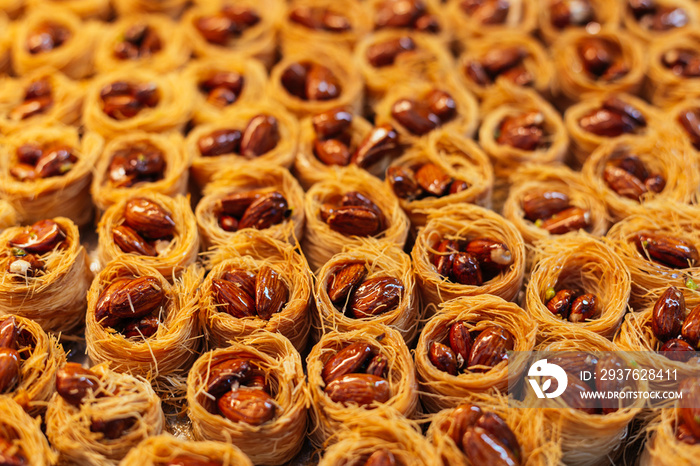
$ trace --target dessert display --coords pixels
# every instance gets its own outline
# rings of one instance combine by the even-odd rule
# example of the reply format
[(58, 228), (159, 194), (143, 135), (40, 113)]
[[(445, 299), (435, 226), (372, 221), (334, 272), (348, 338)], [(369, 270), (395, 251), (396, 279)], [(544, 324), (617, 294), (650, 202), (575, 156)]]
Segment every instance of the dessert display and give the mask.
[[(412, 466), (639, 465), (694, 464), (700, 455), (696, 380), (700, 342), (700, 56), (700, 4), (689, 0), (0, 0), (0, 413), (0, 465), (191, 466), (275, 465)], [(634, 370), (656, 370), (656, 379), (603, 380), (598, 376)], [(632, 393), (660, 390), (683, 393), (687, 400), (646, 398)]]

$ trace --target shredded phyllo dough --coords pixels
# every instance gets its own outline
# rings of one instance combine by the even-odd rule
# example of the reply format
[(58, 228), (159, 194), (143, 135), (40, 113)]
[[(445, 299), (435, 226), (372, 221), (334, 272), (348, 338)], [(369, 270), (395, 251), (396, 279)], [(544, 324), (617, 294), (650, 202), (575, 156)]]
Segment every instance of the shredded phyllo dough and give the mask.
[[(0, 466), (419, 466), (690, 465), (700, 462), (700, 171), (700, 0), (0, 0)], [(636, 365), (662, 371), (668, 380), (608, 380), (598, 374)], [(570, 390), (551, 398), (563, 383), (552, 363), (564, 371)], [(579, 361), (561, 354), (541, 356), (539, 351), (584, 352)]]
[[(146, 380), (125, 374), (120, 374), (109, 369), (106, 363), (89, 369), (99, 377), (96, 390), (88, 390), (79, 407), (70, 404), (56, 392), (52, 398), (46, 414), (46, 427), (47, 435), (53, 447), (58, 451), (62, 458), (82, 464), (97, 465), (106, 464), (115, 465), (134, 447), (145, 438), (162, 433), (165, 421), (160, 399)], [(116, 419), (133, 419), (133, 424), (115, 439), (106, 438), (104, 434), (92, 431), (91, 426), (95, 420), (110, 421)]]

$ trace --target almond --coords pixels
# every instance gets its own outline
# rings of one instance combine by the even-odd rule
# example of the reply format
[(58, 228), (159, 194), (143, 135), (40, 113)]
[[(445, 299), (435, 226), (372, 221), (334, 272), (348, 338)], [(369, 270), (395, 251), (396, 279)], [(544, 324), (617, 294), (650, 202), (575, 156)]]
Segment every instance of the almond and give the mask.
[(0, 348), (0, 394), (6, 393), (10, 392), (19, 380), (21, 359), (19, 354), (15, 349), (5, 348)]
[(597, 306), (597, 297), (592, 294), (584, 294), (579, 296), (572, 302), (570, 312), (568, 317), (569, 321), (576, 323), (596, 318), (598, 317), (599, 313)]
[(429, 359), (434, 366), (441, 371), (446, 372), (451, 375), (456, 375), (458, 366), (457, 357), (450, 347), (438, 342), (432, 342), (429, 348)]
[(655, 233), (641, 232), (631, 238), (641, 255), (661, 264), (673, 268), (685, 268), (694, 267), (700, 260), (700, 256), (696, 247), (689, 242), (680, 238)]
[(340, 350), (325, 363), (322, 372), (322, 378), (326, 384), (339, 377), (348, 374), (358, 372), (360, 369), (371, 356), (373, 349), (369, 344), (362, 342), (355, 342)]
[(369, 374), (346, 374), (331, 381), (326, 387), (324, 391), (333, 402), (340, 403), (346, 406), (350, 404), (356, 404), (362, 407), (369, 408), (374, 402), (385, 403), (391, 398), (391, 390), (389, 384), (385, 379)]
[(149, 243), (133, 229), (125, 225), (120, 225), (113, 228), (112, 232), (112, 236), (115, 243), (124, 253), (132, 253), (145, 256), (153, 257), (158, 256), (154, 246)]
[(124, 218), (125, 224), (144, 236), (151, 239), (159, 239), (168, 237), (173, 235), (175, 231), (175, 222), (172, 217), (172, 214), (166, 210), (159, 204), (146, 198), (133, 198), (126, 203), (124, 214)]
[(276, 191), (263, 195), (252, 203), (246, 210), (239, 223), (239, 229), (250, 228), (254, 228), (260, 230), (265, 229), (282, 222), (282, 221), (291, 214), (287, 201), (281, 193)]
[(386, 124), (382, 124), (373, 128), (367, 136), (361, 141), (352, 157), (351, 162), (362, 168), (370, 167), (385, 157), (392, 157), (398, 154), (400, 147), (399, 148), (398, 134), (391, 125)]
[(271, 420), (275, 417), (276, 409), (274, 401), (269, 394), (261, 390), (242, 387), (236, 390), (229, 391), (218, 400), (218, 406), (222, 415), (231, 421), (236, 422), (242, 422), (254, 426), (259, 426)]
[(430, 195), (440, 197), (444, 195), (453, 179), (438, 166), (432, 163), (426, 163), (417, 170), (415, 174), (415, 178), (419, 186)]
[(341, 234), (351, 236), (374, 236), (381, 232), (382, 224), (382, 219), (378, 216), (376, 212), (365, 207), (351, 206), (346, 207), (337, 207), (328, 217), (327, 222), (331, 229)]
[(244, 269), (232, 269), (225, 272), (221, 277), (221, 279), (232, 283), (242, 289), (246, 293), (251, 296), (255, 295), (256, 274)]
[(508, 359), (507, 351), (514, 349), (515, 342), (513, 336), (507, 331), (499, 327), (492, 326), (484, 329), (474, 340), (467, 365), (470, 370), (474, 366), (484, 366), (491, 367), (495, 366), (501, 362)]
[(0, 322), (0, 348), (18, 349), (19, 329), (16, 317), (14, 316), (9, 316)]
[(165, 300), (165, 292), (158, 278), (145, 276), (130, 280), (114, 292), (110, 300), (109, 309), (110, 315), (121, 318), (139, 318), (147, 315), (159, 309)]
[[(697, 348), (700, 343), (700, 304), (699, 306), (694, 307), (685, 319), (682, 327), (681, 334), (684, 340), (685, 340), (694, 347)], [(2, 331), (0, 327), (0, 336), (2, 335)], [(2, 342), (0, 338), (0, 347)]]
[(461, 367), (468, 361), (473, 341), (469, 331), (464, 322), (457, 322), (450, 325), (449, 336), (449, 340), (450, 348), (453, 350), (457, 357), (458, 367)]
[(569, 196), (565, 193), (557, 191), (535, 191), (537, 192), (528, 193), (523, 196), (522, 203), (522, 207), (526, 218), (533, 222), (546, 219), (569, 207), (570, 203)]
[(546, 230), (551, 234), (556, 235), (587, 228), (591, 225), (590, 213), (588, 210), (577, 207), (570, 207), (555, 214), (551, 217), (543, 221), (540, 227)]
[(482, 415), (477, 421), (475, 426), (483, 429), (497, 440), (509, 450), (518, 461), (520, 461), (521, 453), (521, 449), (517, 438), (513, 432), (503, 419), (495, 413), (487, 412)]
[(339, 135), (348, 129), (349, 129), (353, 118), (352, 114), (342, 107), (338, 107), (315, 115), (312, 119), (312, 125), (317, 136), (321, 140), (329, 139)]
[(244, 289), (229, 281), (217, 279), (212, 279), (212, 290), (214, 294), (214, 300), (219, 305), (218, 309), (236, 318), (250, 317), (255, 316), (255, 301), (253, 297), (247, 293)]
[(356, 289), (351, 301), (351, 312), (354, 318), (364, 318), (376, 316), (393, 310), (400, 304), (404, 289), (403, 283), (398, 279), (391, 277), (376, 277), (365, 281)]
[(281, 278), (278, 272), (267, 266), (263, 266), (258, 273), (256, 278), (255, 293), (255, 304), (258, 316), (264, 320), (268, 320), (275, 314), (281, 311), (283, 307), (287, 302), (289, 295), (289, 291), (287, 286)]
[(246, 377), (251, 370), (251, 365), (247, 360), (240, 358), (232, 358), (217, 363), (210, 368), (206, 389), (207, 393), (217, 398), (231, 390), (235, 383), (240, 383)]
[(447, 433), (454, 442), (457, 447), (462, 448), (462, 439), (467, 427), (474, 426), (483, 413), (481, 409), (477, 406), (469, 404), (463, 404), (454, 409), (451, 415), (452, 419), (447, 428)]
[(245, 128), (242, 133), (240, 145), (240, 152), (244, 157), (253, 158), (260, 156), (274, 149), (280, 141), (281, 137), (277, 120), (274, 116), (261, 114), (253, 117)]
[(346, 301), (351, 291), (363, 281), (367, 273), (366, 266), (362, 263), (351, 263), (342, 266), (335, 270), (327, 286), (327, 292), (330, 300), (335, 304), (340, 304)]
[(652, 312), (651, 327), (654, 334), (659, 340), (664, 341), (677, 337), (680, 333), (682, 329), (685, 312), (685, 300), (683, 295), (675, 286), (671, 286), (666, 290), (656, 302)]

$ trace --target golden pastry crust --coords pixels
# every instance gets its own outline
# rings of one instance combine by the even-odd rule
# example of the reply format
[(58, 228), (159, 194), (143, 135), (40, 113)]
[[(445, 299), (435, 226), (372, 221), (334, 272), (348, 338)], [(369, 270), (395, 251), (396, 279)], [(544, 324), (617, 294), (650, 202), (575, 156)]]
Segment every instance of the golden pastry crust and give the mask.
[(436, 313), (422, 330), (415, 351), (416, 366), (423, 405), (430, 412), (434, 413), (447, 408), (453, 408), (463, 403), (472, 402), (478, 404), (484, 397), (495, 396), (508, 391), (509, 377), (522, 373), (526, 368), (527, 361), (520, 359), (501, 362), (487, 371), (467, 372), (456, 375), (451, 375), (435, 367), (429, 359), (430, 346), (432, 342), (441, 342), (446, 339), (452, 324), (463, 321), (470, 331), (480, 331), (488, 327), (499, 327), (509, 332), (514, 338), (514, 351), (533, 351), (538, 327), (530, 315), (517, 305), (491, 295), (478, 296), (457, 298), (441, 303)]
[(196, 91), (194, 95), (195, 102), (192, 119), (195, 124), (215, 123), (235, 115), (247, 106), (259, 104), (267, 84), (267, 73), (263, 64), (254, 58), (243, 58), (226, 62), (216, 58), (203, 58), (189, 61), (183, 71), (183, 78), (188, 81), (188, 85), (195, 89), (199, 88), (202, 82), (221, 72), (231, 72), (240, 75), (243, 80), (242, 90), (233, 103), (222, 108), (208, 101), (206, 95), (200, 91)]
[[(46, 415), (46, 432), (51, 444), (59, 453), (62, 460), (92, 466), (115, 465), (134, 447), (147, 437), (160, 434), (163, 430), (165, 422), (160, 400), (147, 381), (141, 378), (115, 372), (105, 363), (90, 368), (98, 377), (99, 391), (108, 395), (99, 397), (92, 390), (84, 397), (80, 407), (73, 406), (56, 393), (50, 401)], [(131, 417), (136, 418), (135, 423), (121, 437), (114, 439), (105, 439), (103, 434), (92, 432), (90, 428), (93, 419), (124, 419)]]
[[(411, 254), (418, 283), (421, 289), (424, 303), (437, 305), (445, 301), (462, 296), (475, 296), (485, 294), (491, 294), (510, 301), (515, 299), (522, 286), (525, 270), (525, 249), (522, 237), (515, 227), (507, 220), (494, 212), (472, 204), (457, 204), (430, 211), (425, 226), (419, 231)], [(505, 272), (500, 273), (480, 286), (465, 285), (452, 282), (438, 273), (430, 258), (442, 239), (473, 239), (487, 238), (502, 242), (507, 245), (512, 255), (512, 263)]]
[[(62, 333), (71, 333), (77, 331), (84, 323), (87, 291), (93, 278), (89, 268), (87, 252), (80, 242), (78, 227), (70, 219), (58, 217), (52, 219), (59, 225), (66, 235), (63, 245), (40, 256), (44, 266), (44, 273), (33, 277), (6, 272), (6, 265), (2, 267), (0, 283), (0, 315), (14, 315), (35, 321), (47, 332)], [(0, 236), (0, 244), (7, 245), (9, 240), (19, 233), (24, 231), (25, 227), (14, 227), (4, 230)], [(3, 257), (8, 257), (9, 253), (3, 253)]]
[[(179, 69), (189, 60), (191, 53), (190, 45), (186, 40), (182, 26), (166, 16), (155, 14), (134, 14), (120, 18), (117, 22), (111, 24), (100, 38), (95, 53), (95, 69), (97, 73), (107, 73), (122, 68), (146, 68), (161, 73), (165, 73)], [(131, 28), (145, 26), (150, 29), (152, 34), (159, 39), (160, 49), (154, 53), (132, 59), (122, 59), (116, 54), (116, 46), (123, 41), (125, 33)]]
[[(13, 68), (20, 76), (43, 67), (51, 67), (74, 79), (81, 79), (89, 76), (94, 70), (93, 65), (94, 43), (98, 33), (97, 25), (90, 23), (82, 23), (80, 18), (68, 10), (57, 5), (44, 5), (40, 8), (30, 9), (22, 21), (18, 22), (14, 30), (12, 42), (12, 54)], [(29, 51), (27, 46), (30, 34), (47, 23), (58, 25), (66, 29), (70, 35), (64, 43), (54, 49), (34, 54)]]
[[(145, 191), (173, 197), (186, 194), (189, 173), (188, 168), (190, 164), (189, 154), (184, 150), (184, 142), (182, 136), (175, 132), (160, 134), (156, 134), (134, 131), (114, 138), (107, 144), (96, 163), (92, 180), (91, 191), (94, 203), (102, 211), (128, 197), (134, 196), (136, 192)], [(114, 157), (121, 151), (132, 149), (139, 150), (144, 144), (160, 152), (165, 166), (162, 172), (162, 179), (138, 182), (132, 186), (120, 186), (121, 179), (112, 179), (111, 165)]]
[[(103, 215), (98, 225), (98, 246), (97, 255), (103, 267), (113, 260), (132, 260), (136, 263), (154, 268), (171, 282), (178, 276), (190, 265), (195, 263), (198, 257), (200, 241), (195, 216), (191, 209), (188, 197), (178, 196), (173, 198), (149, 191), (135, 191), (131, 197), (126, 197), (109, 208)], [(130, 199), (139, 197), (144, 198), (157, 204), (170, 213), (175, 223), (175, 232), (171, 241), (154, 256), (146, 256), (134, 253), (126, 253), (115, 243), (112, 233), (113, 229), (123, 223), (125, 206)]]
[[(532, 82), (526, 86), (531, 87), (542, 95), (546, 96), (550, 94), (554, 77), (554, 71), (548, 51), (534, 38), (524, 33), (517, 31), (504, 31), (497, 34), (490, 34), (476, 40), (467, 40), (464, 45), (464, 50), (457, 61), (455, 72), (460, 83), (477, 96), (482, 99), (486, 97), (493, 88), (493, 83), (484, 85), (475, 81), (466, 71), (468, 65), (473, 61), (480, 62), (490, 52), (513, 49), (519, 50), (522, 56), (521, 60), (522, 66), (531, 76)], [(499, 76), (496, 80), (507, 79)]]
[[(363, 3), (353, 0), (295, 0), (285, 5), (286, 9), (280, 20), (279, 32), (281, 45), (283, 49), (283, 54), (288, 50), (306, 46), (310, 43), (320, 43), (342, 47), (352, 51), (358, 41), (371, 31), (372, 27), (370, 18)], [(314, 30), (290, 19), (291, 13), (297, 9), (311, 8), (325, 9), (330, 12), (345, 18), (349, 24), (349, 29), (341, 31)]]
[(204, 249), (207, 250), (228, 244), (236, 234), (245, 230), (237, 230), (233, 232), (226, 231), (220, 226), (219, 219), (221, 212), (221, 199), (230, 194), (254, 191), (264, 193), (276, 191), (283, 195), (291, 212), (282, 222), (260, 231), (275, 239), (293, 244), (303, 238), (304, 226), (304, 192), (297, 182), (286, 169), (275, 166), (269, 166), (261, 162), (250, 163), (221, 172), (206, 187), (203, 192), (204, 196), (197, 205), (195, 212)]
[[(615, 251), (602, 240), (583, 232), (579, 232), (535, 243), (537, 249), (529, 282), (527, 286), (524, 306), (538, 323), (538, 341), (542, 341), (551, 335), (565, 334), (574, 337), (593, 333), (611, 340), (621, 324), (628, 307), (631, 290), (631, 282), (630, 273), (623, 260)], [(551, 288), (558, 290), (566, 288), (579, 289), (596, 296), (599, 313), (584, 322), (574, 323), (554, 314), (546, 307), (545, 296)]]
[(619, 26), (622, 13), (622, 2), (611, 2), (604, 0), (589, 0), (588, 2), (593, 12), (593, 18), (583, 26), (575, 26), (569, 25), (563, 28), (554, 27), (550, 6), (556, 4), (558, 0), (547, 0), (542, 2), (539, 11), (538, 29), (545, 43), (552, 45), (556, 43), (563, 33), (569, 30), (583, 30), (585, 29), (593, 31), (597, 29), (614, 28)]
[[(156, 269), (139, 263), (126, 256), (111, 262), (97, 275), (88, 293), (88, 305), (85, 335), (88, 356), (96, 363), (108, 363), (115, 372), (127, 373), (147, 379), (160, 391), (165, 390), (168, 385), (178, 388), (175, 379), (184, 382), (187, 372), (196, 358), (202, 344), (200, 337), (201, 331), (197, 316), (199, 297), (198, 289), (203, 277), (204, 271), (194, 266), (188, 268), (172, 284)], [(129, 338), (110, 327), (106, 327), (97, 321), (96, 312), (97, 305), (102, 294), (116, 280), (123, 278), (130, 278), (151, 277), (156, 279), (165, 295), (165, 301), (157, 313), (159, 323), (157, 331), (148, 338)]]
[[(309, 398), (300, 355), (288, 339), (278, 334), (264, 331), (249, 335), (222, 348), (205, 353), (196, 361), (188, 377), (187, 390), (188, 414), (192, 422), (194, 435), (198, 439), (236, 444), (255, 464), (280, 465), (292, 459), (302, 448), (307, 426), (307, 410)], [(242, 422), (234, 422), (218, 414), (213, 414), (206, 409), (204, 404), (211, 401), (205, 387), (209, 377), (209, 369), (218, 362), (238, 356), (247, 358), (266, 373), (276, 408), (274, 419), (257, 426)], [(269, 448), (273, 443), (276, 448)]]
[[(662, 115), (658, 108), (650, 105), (643, 100), (630, 94), (605, 93), (599, 94), (595, 93), (585, 97), (582, 101), (568, 108), (564, 115), (564, 121), (568, 132), (571, 137), (571, 149), (575, 156), (578, 163), (583, 164), (592, 152), (601, 145), (610, 141), (614, 141), (623, 136), (642, 139), (649, 137), (663, 138), (663, 132), (660, 128), (665, 126)], [(646, 126), (635, 128), (634, 133), (624, 133), (620, 136), (612, 137), (596, 134), (585, 129), (581, 124), (581, 119), (592, 112), (599, 109), (604, 108), (604, 102), (611, 98), (616, 99), (633, 108), (646, 120)]]
[[(409, 168), (421, 165), (425, 163), (432, 163), (438, 166), (454, 180), (466, 181), (468, 187), (460, 192), (439, 197), (429, 196), (424, 198), (411, 200), (399, 197), (400, 206), (407, 214), (414, 229), (424, 226), (427, 221), (427, 212), (457, 203), (470, 203), (486, 208), (491, 207), (491, 199), (494, 183), (493, 167), (488, 157), (477, 143), (470, 139), (448, 129), (439, 129), (430, 133), (427, 138), (420, 140), (400, 157), (391, 163), (390, 167), (402, 167)], [(391, 189), (391, 183), (388, 176), (384, 181)]]
[(600, 199), (596, 190), (592, 189), (579, 173), (562, 166), (543, 166), (535, 164), (529, 164), (522, 167), (510, 177), (511, 184), (508, 196), (503, 206), (503, 216), (514, 224), (528, 244), (555, 236), (526, 218), (522, 205), (523, 199), (530, 193), (549, 190), (566, 194), (571, 201), (572, 206), (580, 207), (588, 211), (590, 216), (590, 226), (585, 229), (595, 236), (603, 236), (607, 232), (609, 223), (605, 204)]
[[(640, 90), (647, 68), (647, 63), (645, 59), (641, 42), (636, 38), (628, 33), (616, 28), (605, 28), (594, 34), (585, 31), (571, 30), (563, 33), (554, 46), (553, 53), (557, 89), (561, 95), (573, 102), (578, 102), (583, 96), (593, 92), (626, 92), (633, 94)], [(577, 49), (582, 42), (593, 38), (600, 38), (618, 46), (621, 51), (621, 58), (628, 71), (622, 77), (609, 81), (599, 81), (594, 79), (585, 72)]]
[[(325, 165), (316, 155), (314, 147), (317, 136), (312, 123), (313, 117), (307, 117), (300, 121), (299, 147), (294, 162), (293, 173), (303, 188), (307, 190), (314, 184), (334, 177), (337, 171), (343, 167), (336, 165)], [(352, 114), (352, 121), (348, 130), (350, 137), (349, 149), (356, 148), (372, 130), (372, 125), (359, 114)], [(368, 167), (367, 171), (376, 177), (381, 177), (389, 161), (385, 156), (381, 160)]]
[[(437, 39), (431, 36), (407, 30), (399, 30), (392, 29), (377, 31), (366, 36), (357, 45), (354, 52), (354, 58), (365, 82), (368, 92), (368, 103), (374, 105), (394, 87), (413, 80), (440, 83), (451, 77), (454, 67), (454, 61), (441, 42)], [(411, 40), (415, 46), (413, 50), (404, 52), (397, 55), (391, 64), (383, 66), (375, 67), (369, 59), (369, 53), (373, 47), (395, 40)]]
[[(683, 142), (679, 132), (667, 132), (663, 138), (649, 137), (643, 139), (626, 137), (622, 137), (614, 141), (599, 146), (584, 163), (581, 173), (588, 184), (598, 191), (600, 197), (606, 204), (612, 220), (617, 221), (634, 214), (644, 214), (648, 208), (669, 202), (687, 204), (693, 200), (700, 179), (697, 170), (688, 170), (688, 157), (693, 158), (691, 145)], [(632, 154), (638, 157), (650, 173), (660, 175), (666, 182), (660, 193), (647, 192), (641, 195), (639, 200), (620, 195), (606, 183), (604, 173), (606, 165), (621, 154)]]
[[(86, 127), (110, 139), (132, 132), (139, 131), (158, 133), (163, 133), (182, 130), (190, 117), (193, 103), (193, 89), (183, 83), (182, 76), (178, 73), (160, 74), (144, 68), (121, 69), (99, 75), (93, 79), (87, 88), (83, 116), (83, 122)], [(100, 95), (105, 88), (117, 82), (126, 82), (131, 84), (155, 86), (158, 97), (158, 101), (154, 108), (143, 108), (134, 117), (118, 120), (105, 113), (103, 109), (103, 101)]]
[(349, 166), (344, 169), (338, 171), (335, 177), (313, 185), (306, 194), (304, 209), (305, 208), (306, 228), (302, 244), (302, 248), (312, 270), (317, 270), (335, 254), (342, 251), (345, 247), (363, 243), (363, 237), (343, 234), (333, 230), (320, 218), (320, 210), (323, 203), (331, 201), (333, 197), (341, 196), (350, 191), (357, 191), (368, 197), (379, 207), (385, 218), (386, 229), (373, 237), (380, 241), (403, 247), (408, 234), (409, 223), (405, 214), (399, 206), (398, 201), (381, 181), (354, 166)]
[(66, 361), (66, 355), (56, 336), (46, 333), (38, 323), (28, 318), (12, 315), (14, 316), (0, 317), (0, 322), (4, 323), (9, 319), (14, 319), (20, 335), (20, 339), (28, 343), (25, 347), (20, 343), (18, 350), (22, 360), (20, 368), (19, 383), (7, 395), (20, 405), (29, 415), (36, 416), (41, 414), (46, 410), (46, 405), (55, 391), (55, 378), (58, 368), (64, 365)]
[[(400, 333), (388, 327), (378, 324), (369, 324), (361, 329), (348, 332), (339, 332), (333, 331), (325, 334), (313, 348), (307, 358), (308, 384), (312, 403), (311, 414), (312, 429), (311, 439), (314, 444), (320, 445), (333, 435), (354, 423), (363, 424), (364, 420), (380, 418), (392, 419), (399, 414), (409, 419), (416, 414), (418, 407), (418, 389), (415, 377), (415, 369), (413, 361)], [(373, 403), (369, 410), (352, 403), (348, 406), (332, 401), (324, 392), (325, 385), (321, 373), (324, 365), (336, 352), (354, 342), (363, 342), (368, 344), (388, 360), (389, 373), (386, 379), (389, 383), (391, 396), (386, 403)]]
[(164, 434), (146, 439), (130, 451), (120, 464), (120, 466), (157, 466), (169, 461), (173, 461), (182, 456), (202, 461), (207, 460), (220, 462), (222, 466), (253, 466), (252, 462), (239, 448), (234, 445), (221, 442), (209, 441), (194, 441), (177, 438), (169, 434)]
[[(283, 58), (271, 69), (266, 96), (282, 105), (290, 112), (298, 117), (310, 116), (340, 106), (347, 106), (357, 113), (362, 109), (364, 92), (362, 79), (349, 52), (344, 47), (330, 47), (306, 46), (287, 50)], [(340, 86), (340, 91), (337, 97), (325, 100), (305, 100), (289, 93), (283, 85), (281, 79), (284, 72), (293, 63), (310, 63), (325, 66), (333, 73)]]
[(418, 466), (430, 464), (441, 464), (441, 458), (436, 449), (420, 432), (419, 427), (414, 423), (398, 415), (385, 419), (380, 417), (364, 419), (355, 425), (349, 420), (350, 425), (345, 426), (346, 430), (337, 433), (331, 441), (335, 443), (325, 450), (318, 466), (342, 466), (348, 464), (348, 461), (366, 461), (375, 451), (384, 450), (390, 452), (397, 461), (406, 466)]
[[(47, 126), (53, 126), (58, 124), (73, 125), (78, 126), (81, 116), (83, 101), (83, 90), (80, 84), (51, 68), (44, 67), (35, 71), (30, 72), (18, 78), (0, 77), (0, 129), (5, 133), (17, 132), (20, 128), (25, 129), (26, 125)], [(45, 84), (49, 86), (51, 103), (40, 110), (24, 112), (22, 106), (25, 102), (27, 92), (33, 86)]]
[[(484, 396), (477, 398), (475, 405), (487, 413), (495, 413), (504, 421), (515, 435), (521, 448), (521, 456), (523, 464), (538, 466), (543, 466), (561, 463), (560, 433), (556, 427), (548, 423), (544, 415), (544, 410), (538, 409), (525, 409), (511, 406), (519, 402), (502, 395)], [(466, 457), (461, 449), (447, 433), (452, 426), (455, 418), (455, 408), (447, 408), (435, 414), (426, 433), (427, 439), (433, 443), (444, 463), (455, 466), (468, 466), (472, 464)]]
[(26, 456), (30, 456), (28, 466), (50, 466), (56, 464), (58, 456), (51, 447), (42, 431), (40, 417), (33, 418), (17, 403), (10, 398), (2, 396), (0, 400), (0, 409), (3, 414), (0, 424), (0, 437), (9, 440), (18, 451)]
[[(630, 422), (642, 412), (645, 402), (641, 397), (613, 412), (605, 414), (590, 414), (580, 410), (568, 408), (563, 396), (552, 400), (558, 407), (543, 410), (547, 426), (560, 431), (561, 461), (565, 464), (591, 464), (607, 461), (610, 456), (615, 454), (621, 443), (628, 439)], [(551, 335), (552, 339), (546, 341), (536, 348), (537, 351), (594, 352), (615, 352), (628, 367), (637, 367), (631, 355), (620, 353), (617, 346), (599, 335), (589, 332), (572, 333), (565, 332), (557, 335)], [(648, 391), (647, 381), (630, 381), (630, 391)], [(539, 406), (532, 391), (524, 401), (530, 406)]]
[[(310, 333), (310, 322), (313, 297), (312, 293), (313, 281), (307, 262), (299, 252), (298, 247), (276, 240), (260, 231), (249, 229), (233, 236), (228, 243), (212, 251), (207, 258), (207, 267), (210, 271), (201, 286), (200, 315), (210, 347), (226, 346), (227, 342), (245, 337), (257, 331), (263, 330), (284, 335), (300, 351), (304, 349)], [(272, 315), (269, 320), (253, 317), (237, 318), (217, 309), (218, 305), (215, 300), (212, 285), (213, 280), (219, 278), (227, 271), (235, 268), (247, 270), (255, 273), (266, 265), (279, 274), (288, 291), (288, 299), (281, 311)]]
[(213, 179), (215, 175), (230, 167), (246, 167), (252, 160), (237, 153), (231, 153), (214, 156), (204, 156), (199, 146), (200, 140), (207, 138), (216, 131), (225, 130), (237, 130), (242, 132), (251, 119), (259, 115), (266, 115), (274, 117), (277, 121), (279, 134), (279, 140), (273, 149), (253, 159), (257, 163), (269, 164), (287, 168), (291, 167), (297, 151), (299, 132), (296, 118), (279, 105), (271, 102), (260, 102), (247, 104), (234, 109), (224, 117), (197, 126), (188, 134), (185, 146), (191, 165), (191, 174), (198, 186), (203, 187)]
[(222, 61), (235, 60), (239, 57), (258, 59), (269, 68), (274, 63), (276, 46), (276, 32), (284, 7), (282, 0), (244, 0), (235, 2), (235, 7), (242, 8), (249, 8), (260, 18), (257, 23), (247, 28), (237, 37), (228, 38), (225, 45), (207, 41), (197, 28), (196, 24), (200, 19), (217, 15), (222, 8), (232, 3), (225, 0), (207, 1), (198, 0), (196, 5), (184, 14), (181, 21), (188, 39), (192, 46), (196, 57), (215, 58)]
[(444, 129), (469, 138), (473, 137), (479, 124), (479, 107), (476, 99), (470, 92), (455, 84), (453, 78), (445, 81), (430, 83), (422, 81), (407, 82), (396, 86), (383, 97), (376, 107), (376, 124), (390, 124), (399, 133), (401, 142), (409, 144), (416, 143), (423, 135), (416, 134), (401, 124), (392, 114), (392, 109), (395, 103), (402, 99), (414, 99), (420, 101), (433, 91), (440, 91), (448, 93), (454, 99), (456, 112), (454, 117), (432, 130)]

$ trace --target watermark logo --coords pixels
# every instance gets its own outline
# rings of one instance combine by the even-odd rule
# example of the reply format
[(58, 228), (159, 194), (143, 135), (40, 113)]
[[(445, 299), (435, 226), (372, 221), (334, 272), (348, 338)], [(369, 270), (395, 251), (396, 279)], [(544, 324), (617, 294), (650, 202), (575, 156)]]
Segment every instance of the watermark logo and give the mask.
[[(532, 387), (537, 397), (541, 399), (548, 398), (556, 398), (563, 394), (567, 387), (568, 379), (566, 372), (558, 365), (547, 362), (547, 359), (540, 359), (531, 366), (528, 372), (528, 381)], [(553, 379), (557, 380), (557, 387), (552, 393), (547, 392), (551, 388)], [(548, 377), (541, 387), (535, 377)]]

